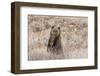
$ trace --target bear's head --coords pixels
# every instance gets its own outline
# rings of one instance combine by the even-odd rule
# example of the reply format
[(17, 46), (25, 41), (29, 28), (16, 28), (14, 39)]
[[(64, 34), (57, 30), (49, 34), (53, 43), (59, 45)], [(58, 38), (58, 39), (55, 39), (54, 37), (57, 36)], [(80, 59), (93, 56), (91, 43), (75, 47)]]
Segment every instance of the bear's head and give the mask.
[(54, 38), (58, 37), (59, 35), (60, 37), (60, 27), (54, 26), (52, 26), (51, 31), (51, 36)]

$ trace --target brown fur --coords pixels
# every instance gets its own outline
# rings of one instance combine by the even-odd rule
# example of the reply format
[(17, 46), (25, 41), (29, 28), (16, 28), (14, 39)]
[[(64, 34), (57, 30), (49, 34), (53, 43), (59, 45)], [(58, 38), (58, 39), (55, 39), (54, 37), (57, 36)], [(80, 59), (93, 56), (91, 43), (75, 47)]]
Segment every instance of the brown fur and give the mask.
[(54, 26), (56, 27), (52, 26), (50, 34), (50, 38), (49, 39), (47, 51), (54, 54), (60, 54), (62, 51), (61, 39), (60, 32), (61, 34), (60, 30), (60, 27), (58, 27)]

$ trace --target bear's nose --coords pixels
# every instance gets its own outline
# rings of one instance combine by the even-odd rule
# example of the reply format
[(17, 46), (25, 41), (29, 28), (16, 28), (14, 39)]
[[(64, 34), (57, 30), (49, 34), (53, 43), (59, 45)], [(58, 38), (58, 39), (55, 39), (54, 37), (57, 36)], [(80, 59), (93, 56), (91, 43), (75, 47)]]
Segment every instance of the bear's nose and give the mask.
[(57, 32), (57, 30), (52, 31), (55, 32)]

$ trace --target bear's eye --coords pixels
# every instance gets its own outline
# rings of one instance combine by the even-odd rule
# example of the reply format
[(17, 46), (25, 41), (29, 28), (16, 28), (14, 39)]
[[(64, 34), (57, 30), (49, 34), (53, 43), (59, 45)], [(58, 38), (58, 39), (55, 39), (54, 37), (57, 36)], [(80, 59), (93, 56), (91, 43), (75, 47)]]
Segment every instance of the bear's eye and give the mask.
[(60, 29), (60, 27), (57, 28)]
[(54, 26), (51, 27), (54, 28)]

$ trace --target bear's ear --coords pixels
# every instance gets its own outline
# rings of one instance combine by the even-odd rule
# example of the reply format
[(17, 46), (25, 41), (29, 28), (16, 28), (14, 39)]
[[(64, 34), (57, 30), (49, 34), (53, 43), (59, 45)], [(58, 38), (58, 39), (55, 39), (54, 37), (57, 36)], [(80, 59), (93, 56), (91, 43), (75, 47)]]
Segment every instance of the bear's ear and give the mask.
[(54, 28), (54, 26), (51, 27)]
[(57, 28), (60, 29), (60, 27)]

